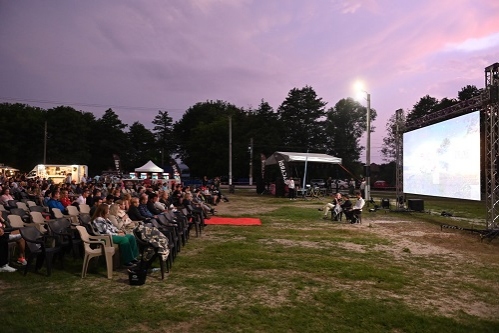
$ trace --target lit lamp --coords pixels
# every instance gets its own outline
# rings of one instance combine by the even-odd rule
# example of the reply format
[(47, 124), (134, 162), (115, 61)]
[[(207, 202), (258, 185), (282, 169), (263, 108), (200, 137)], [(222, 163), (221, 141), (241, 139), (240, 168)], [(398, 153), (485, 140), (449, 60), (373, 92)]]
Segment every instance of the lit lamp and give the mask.
[(370, 141), (370, 126), (371, 128), (370, 121), (370, 94), (363, 89), (363, 84), (359, 82), (355, 85), (358, 99), (365, 98), (367, 102), (366, 119), (367, 136), (366, 149), (366, 153), (365, 176), (366, 182), (365, 189), (365, 199), (368, 203), (370, 199), (370, 150), (371, 146)]

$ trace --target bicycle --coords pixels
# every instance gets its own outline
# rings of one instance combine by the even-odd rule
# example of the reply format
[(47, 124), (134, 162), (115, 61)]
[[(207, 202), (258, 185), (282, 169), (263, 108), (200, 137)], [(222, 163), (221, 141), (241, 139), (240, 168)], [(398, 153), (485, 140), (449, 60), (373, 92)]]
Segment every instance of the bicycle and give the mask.
[(305, 196), (308, 197), (312, 198), (317, 199), (324, 197), (324, 191), (322, 191), (320, 187), (316, 186), (311, 186), (313, 187), (308, 188), (306, 193)]

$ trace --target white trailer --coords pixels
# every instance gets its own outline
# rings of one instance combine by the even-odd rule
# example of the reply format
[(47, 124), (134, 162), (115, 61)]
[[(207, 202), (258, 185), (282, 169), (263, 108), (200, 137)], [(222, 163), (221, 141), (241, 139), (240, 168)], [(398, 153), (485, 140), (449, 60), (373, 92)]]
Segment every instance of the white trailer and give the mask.
[(88, 177), (88, 167), (85, 165), (60, 165), (38, 164), (28, 173), (27, 178), (32, 179), (39, 177), (41, 179), (52, 180), (54, 184), (64, 183), (69, 174), (71, 174), (71, 180), (73, 180), (77, 183), (80, 183), (84, 175)]

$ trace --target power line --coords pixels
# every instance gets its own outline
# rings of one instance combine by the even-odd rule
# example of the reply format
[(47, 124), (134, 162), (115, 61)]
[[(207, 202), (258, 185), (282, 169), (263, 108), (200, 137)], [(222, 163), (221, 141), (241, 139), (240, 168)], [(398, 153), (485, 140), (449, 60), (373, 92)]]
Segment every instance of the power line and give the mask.
[(0, 100), (4, 101), (25, 102), (31, 103), (50, 104), (62, 105), (75, 106), (79, 106), (97, 108), (114, 108), (130, 110), (151, 111), (165, 110), (170, 111), (186, 111), (186, 109), (173, 108), (155, 107), (133, 106), (112, 105), (108, 105), (93, 103), (69, 102), (49, 100), (25, 99), (21, 98), (5, 97), (0, 97)]

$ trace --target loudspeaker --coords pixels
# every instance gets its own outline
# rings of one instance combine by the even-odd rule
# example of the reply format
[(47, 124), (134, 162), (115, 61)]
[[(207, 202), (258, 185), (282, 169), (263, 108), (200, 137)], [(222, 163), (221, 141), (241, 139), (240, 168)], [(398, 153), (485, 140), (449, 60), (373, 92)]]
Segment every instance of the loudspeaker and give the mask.
[(415, 211), (420, 211), (420, 212), (424, 211), (424, 200), (420, 199), (407, 199), (409, 211), (410, 210)]
[(390, 208), (390, 204), (389, 199), (385, 198), (384, 197), (381, 201), (381, 207), (384, 209), (388, 209)]

